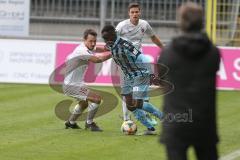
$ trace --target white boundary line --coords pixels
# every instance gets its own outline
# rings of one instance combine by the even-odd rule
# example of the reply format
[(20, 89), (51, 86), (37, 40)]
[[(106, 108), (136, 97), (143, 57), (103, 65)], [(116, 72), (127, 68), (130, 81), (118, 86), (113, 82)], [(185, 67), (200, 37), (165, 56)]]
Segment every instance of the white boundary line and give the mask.
[(235, 151), (234, 151), (229, 154), (226, 155), (220, 158), (219, 160), (236, 160), (236, 158), (240, 157), (240, 149)]

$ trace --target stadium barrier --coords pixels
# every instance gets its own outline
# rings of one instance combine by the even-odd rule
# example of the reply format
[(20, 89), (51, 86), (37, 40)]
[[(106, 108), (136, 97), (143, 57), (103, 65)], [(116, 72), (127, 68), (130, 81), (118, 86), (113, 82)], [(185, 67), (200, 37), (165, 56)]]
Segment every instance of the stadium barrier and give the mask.
[(47, 84), (49, 76), (54, 69), (55, 57), (55, 46), (56, 42), (50, 41), (44, 41), (22, 40), (10, 40), (0, 39), (0, 82), (15, 83), (30, 83), (43, 84)]
[[(47, 41), (29, 40), (0, 40), (0, 68), (1, 66), (0, 75), (0, 82), (13, 83), (27, 83), (48, 84), (49, 80), (49, 76), (55, 71), (54, 79), (57, 83), (61, 83), (63, 79), (63, 75), (61, 73), (61, 67), (64, 63), (67, 55), (71, 53), (78, 44), (74, 42)], [(240, 89), (240, 48), (234, 47), (219, 47), (221, 52), (221, 61), (220, 68), (217, 74), (217, 89)], [(119, 84), (120, 80), (118, 74), (118, 69), (111, 59), (101, 64), (96, 64), (90, 63), (89, 69), (87, 71), (85, 79), (86, 83), (91, 83), (91, 85), (115, 85)], [(151, 45), (143, 45), (143, 51), (145, 55), (147, 55), (152, 63), (156, 63), (158, 58), (158, 54), (160, 51), (158, 47)], [(103, 45), (101, 42), (97, 45)]]
[(240, 41), (239, 35), (240, 31), (240, 20), (239, 22), (240, 14), (240, 0), (212, 0), (207, 2), (206, 13), (206, 30), (209, 36), (212, 40), (212, 41), (218, 45), (229, 46), (235, 46), (239, 47)]

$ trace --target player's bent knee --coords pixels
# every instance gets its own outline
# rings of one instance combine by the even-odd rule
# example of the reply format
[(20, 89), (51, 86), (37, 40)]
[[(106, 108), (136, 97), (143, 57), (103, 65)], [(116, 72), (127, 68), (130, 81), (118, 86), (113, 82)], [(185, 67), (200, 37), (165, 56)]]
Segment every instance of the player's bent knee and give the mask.
[(91, 102), (98, 104), (102, 103), (101, 102), (101, 98), (97, 97), (90, 97), (88, 100)]
[(96, 102), (94, 103), (100, 104), (102, 100), (102, 97), (100, 95), (96, 95)]
[(90, 92), (87, 98), (88, 101), (99, 104), (101, 103), (102, 97), (99, 95), (92, 92)]
[(102, 100), (100, 99), (96, 99), (95, 103), (98, 104), (100, 104)]

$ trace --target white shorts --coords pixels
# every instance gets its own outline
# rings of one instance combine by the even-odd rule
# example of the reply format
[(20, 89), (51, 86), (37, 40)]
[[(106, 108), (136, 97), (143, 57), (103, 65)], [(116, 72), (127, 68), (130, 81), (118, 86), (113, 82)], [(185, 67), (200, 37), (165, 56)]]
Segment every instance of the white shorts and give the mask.
[(84, 84), (80, 84), (82, 85), (63, 85), (63, 93), (68, 96), (75, 98), (79, 101), (84, 100), (85, 102), (87, 98), (90, 91), (90, 89)]

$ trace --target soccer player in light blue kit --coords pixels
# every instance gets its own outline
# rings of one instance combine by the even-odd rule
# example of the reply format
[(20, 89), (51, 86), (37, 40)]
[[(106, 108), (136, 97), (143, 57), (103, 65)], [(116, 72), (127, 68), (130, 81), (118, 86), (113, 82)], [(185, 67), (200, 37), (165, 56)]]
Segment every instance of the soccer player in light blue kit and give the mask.
[[(142, 51), (142, 42), (144, 37), (146, 36), (150, 38), (152, 42), (160, 48), (164, 46), (159, 38), (154, 32), (152, 28), (148, 22), (146, 20), (140, 19), (141, 15), (141, 8), (139, 3), (133, 2), (134, 3), (130, 3), (128, 7), (128, 11), (129, 19), (124, 20), (119, 23), (116, 27), (117, 34), (122, 37), (127, 39), (132, 42), (135, 47), (139, 50)], [(130, 118), (130, 112), (128, 111), (124, 97), (122, 99), (123, 117), (124, 121), (129, 120)], [(149, 118), (153, 120), (152, 121), (153, 124), (157, 124), (157, 123), (154, 118), (150, 117)], [(121, 77), (121, 81), (124, 82), (124, 81)], [(149, 99), (144, 100), (149, 102)]]
[(146, 112), (151, 114), (160, 119), (164, 118), (163, 117), (163, 113), (158, 109), (150, 103), (144, 101), (148, 96), (148, 91), (150, 83), (150, 73), (149, 68), (145, 62), (145, 56), (129, 41), (121, 37), (117, 36), (115, 29), (112, 25), (107, 25), (101, 30), (102, 37), (112, 53), (112, 57), (115, 62), (121, 69), (123, 71), (125, 80), (121, 87), (121, 94), (125, 97), (128, 110), (132, 112), (135, 118), (148, 128), (147, 129), (144, 134), (148, 135), (155, 134), (155, 129), (152, 123), (147, 119)]

